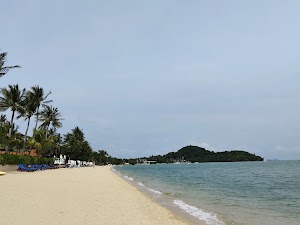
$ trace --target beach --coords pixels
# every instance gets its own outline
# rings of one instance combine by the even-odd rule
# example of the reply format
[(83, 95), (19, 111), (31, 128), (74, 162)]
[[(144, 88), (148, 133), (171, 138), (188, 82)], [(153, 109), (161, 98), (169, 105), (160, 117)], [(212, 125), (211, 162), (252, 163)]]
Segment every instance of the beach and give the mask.
[(48, 225), (117, 225), (125, 224), (136, 225), (161, 225), (191, 225), (191, 223), (154, 202), (148, 197), (113, 172), (110, 167), (90, 167), (66, 169), (61, 169), (31, 172), (9, 172), (4, 176), (0, 177), (0, 225), (39, 225), (43, 224)]

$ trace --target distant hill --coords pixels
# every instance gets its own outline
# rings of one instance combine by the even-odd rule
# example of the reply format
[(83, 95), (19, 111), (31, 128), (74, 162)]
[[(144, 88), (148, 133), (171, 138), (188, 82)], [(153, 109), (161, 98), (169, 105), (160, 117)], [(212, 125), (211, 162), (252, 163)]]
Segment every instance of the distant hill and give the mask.
[(204, 148), (196, 146), (191, 146), (191, 145), (182, 148), (176, 152), (170, 152), (164, 155), (160, 155), (147, 157), (140, 159), (132, 159), (128, 160), (130, 164), (134, 164), (137, 162), (145, 160), (153, 161), (157, 161), (157, 163), (164, 163), (185, 162), (189, 162), (193, 163), (197, 162), (201, 163), (202, 162), (229, 162), (252, 161), (263, 161), (263, 158), (242, 150), (237, 150), (221, 152), (215, 152), (207, 150)]

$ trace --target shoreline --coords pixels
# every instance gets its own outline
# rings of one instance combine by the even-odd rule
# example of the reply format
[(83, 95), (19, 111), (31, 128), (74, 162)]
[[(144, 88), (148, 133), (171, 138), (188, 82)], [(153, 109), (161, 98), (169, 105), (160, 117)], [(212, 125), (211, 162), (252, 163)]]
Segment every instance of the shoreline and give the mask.
[(141, 192), (135, 187), (120, 177), (111, 170), (112, 167), (98, 167), (91, 167), (73, 168), (43, 171), (39, 171), (31, 173), (21, 172), (9, 172), (0, 178), (1, 189), (0, 202), (0, 211), (1, 225), (29, 225), (49, 224), (74, 225), (81, 224), (102, 225), (113, 224), (111, 225), (125, 224), (138, 225), (142, 224), (147, 225), (157, 224), (172, 225), (193, 225), (193, 223), (163, 207)]
[(156, 204), (162, 207), (180, 219), (186, 221), (190, 225), (203, 225), (207, 224), (205, 222), (200, 220), (196, 217), (191, 215), (185, 211), (176, 206), (172, 203), (175, 199), (170, 195), (166, 195), (163, 193), (159, 191), (149, 188), (142, 183), (140, 182), (136, 183), (132, 178), (119, 172), (120, 171), (113, 169), (117, 166), (113, 166), (111, 167), (112, 173), (113, 173), (131, 186), (133, 187), (139, 192)]

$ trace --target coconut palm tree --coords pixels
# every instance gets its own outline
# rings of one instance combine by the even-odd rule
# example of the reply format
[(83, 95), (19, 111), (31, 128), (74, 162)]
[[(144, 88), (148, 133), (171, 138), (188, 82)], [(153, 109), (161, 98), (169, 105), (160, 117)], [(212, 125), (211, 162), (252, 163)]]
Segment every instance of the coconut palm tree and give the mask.
[(10, 128), (10, 122), (8, 121), (3, 121), (1, 120), (5, 118), (5, 116), (1, 116), (0, 129), (0, 139), (1, 147), (3, 147), (7, 150), (8, 149), (14, 149), (18, 150), (21, 149), (24, 135), (18, 132), (18, 126), (14, 126), (12, 129), (11, 133), (11, 137), (9, 139), (8, 135), (7, 135)]
[(19, 116), (17, 116), (17, 119), (24, 117), (26, 122), (27, 119), (27, 126), (24, 137), (23, 146), (23, 152), (24, 150), (26, 145), (28, 129), (29, 129), (30, 123), (31, 118), (34, 114), (35, 113), (39, 103), (35, 95), (36, 94), (31, 91), (27, 91), (26, 94), (25, 101), (24, 99), (22, 107), (20, 107), (19, 112)]
[(45, 105), (43, 109), (40, 113), (40, 119), (38, 120), (42, 121), (42, 125), (41, 123), (40, 128), (44, 128), (46, 131), (46, 138), (47, 138), (50, 125), (54, 128), (58, 128), (62, 127), (62, 122), (61, 124), (62, 117), (61, 119), (61, 114), (58, 110), (58, 109), (51, 106)]
[(52, 102), (52, 100), (46, 100), (47, 98), (51, 93), (51, 91), (47, 94), (45, 96), (43, 88), (39, 86), (33, 86), (31, 89), (32, 94), (33, 92), (34, 99), (37, 103), (36, 114), (36, 122), (34, 130), (35, 129), (36, 131), (39, 119), (39, 110), (41, 105), (43, 106), (47, 104)]
[(60, 134), (55, 133), (55, 129), (51, 128), (48, 132), (48, 137), (46, 137), (47, 131), (46, 129), (42, 128), (38, 130), (35, 130), (34, 133), (35, 133), (34, 138), (29, 138), (29, 139), (28, 143), (35, 148), (40, 155), (45, 156), (53, 154), (57, 155), (58, 151), (60, 151), (60, 147), (61, 139)]
[(56, 133), (56, 128), (51, 128), (50, 130), (49, 128), (48, 136), (49, 136), (48, 138), (50, 141), (52, 145), (52, 152), (53, 150), (52, 154), (56, 154), (54, 155), (57, 156), (61, 149), (62, 139), (61, 135), (58, 133)]
[(7, 52), (2, 52), (4, 53), (0, 53), (0, 77), (4, 76), (5, 74), (9, 72), (10, 69), (19, 68), (21, 67), (19, 65), (11, 66), (5, 66), (7, 54)]
[(90, 145), (85, 139), (83, 131), (78, 127), (75, 127), (71, 132), (64, 135), (64, 139), (62, 149), (63, 154), (64, 154), (74, 159), (77, 159), (85, 161), (89, 160), (92, 156), (92, 149)]
[(109, 157), (108, 153), (104, 150), (99, 150), (98, 152), (100, 164), (103, 165), (107, 164), (107, 158)]
[(14, 122), (15, 113), (20, 110), (25, 99), (25, 92), (26, 92), (25, 88), (21, 90), (18, 85), (9, 85), (9, 87), (7, 88), (1, 88), (0, 91), (0, 111), (5, 111), (9, 109), (11, 109), (12, 113), (10, 122), (10, 126), (8, 134), (8, 138), (12, 137), (11, 136), (12, 130), (14, 126), (13, 120)]
[[(6, 115), (2, 114), (1, 113), (0, 120), (0, 143), (3, 144), (5, 145), (3, 146), (6, 146), (8, 142), (8, 139), (7, 134), (10, 126), (9, 125), (9, 121), (7, 119)], [(0, 146), (2, 147), (2, 145)]]

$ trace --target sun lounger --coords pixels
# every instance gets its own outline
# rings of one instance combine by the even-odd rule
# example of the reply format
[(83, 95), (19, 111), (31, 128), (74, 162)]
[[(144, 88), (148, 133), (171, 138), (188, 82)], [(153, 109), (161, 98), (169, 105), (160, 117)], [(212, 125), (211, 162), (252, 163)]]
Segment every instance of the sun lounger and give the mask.
[(27, 172), (32, 172), (38, 170), (36, 168), (30, 167), (29, 167), (25, 164), (21, 164), (17, 165), (19, 166), (18, 170), (24, 172), (24, 171)]
[(42, 170), (50, 169), (50, 167), (48, 165), (44, 164), (42, 164), (41, 167)]
[(55, 165), (49, 165), (50, 169), (58, 169), (59, 167)]

